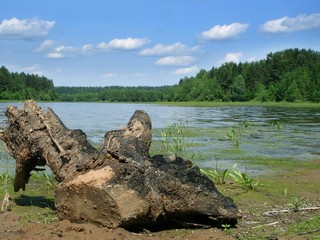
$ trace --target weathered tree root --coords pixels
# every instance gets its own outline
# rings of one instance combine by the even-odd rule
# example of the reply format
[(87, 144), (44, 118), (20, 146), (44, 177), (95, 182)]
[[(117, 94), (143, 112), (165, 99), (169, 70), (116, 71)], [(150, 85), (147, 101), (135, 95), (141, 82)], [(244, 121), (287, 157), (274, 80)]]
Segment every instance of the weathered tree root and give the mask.
[(5, 142), (12, 155), (16, 160), (16, 174), (14, 184), (15, 191), (24, 190), (30, 176), (30, 172), (40, 166), (46, 165), (51, 168), (59, 183), (55, 191), (55, 201), (58, 217), (62, 219), (68, 219), (73, 222), (91, 222), (113, 228), (120, 226), (125, 227), (144, 226), (146, 227), (169, 221), (196, 223), (214, 218), (236, 221), (241, 216), (232, 200), (218, 192), (211, 180), (201, 174), (197, 166), (192, 166), (186, 161), (179, 157), (171, 158), (160, 155), (150, 157), (148, 152), (152, 137), (151, 132), (151, 121), (148, 115), (143, 111), (136, 111), (124, 129), (107, 132), (101, 149), (96, 149), (88, 142), (85, 134), (80, 130), (69, 130), (49, 107), (45, 112), (33, 101), (26, 101), (24, 108), (19, 110), (15, 107), (8, 107), (6, 113), (7, 119), (7, 126), (0, 130), (0, 139)]

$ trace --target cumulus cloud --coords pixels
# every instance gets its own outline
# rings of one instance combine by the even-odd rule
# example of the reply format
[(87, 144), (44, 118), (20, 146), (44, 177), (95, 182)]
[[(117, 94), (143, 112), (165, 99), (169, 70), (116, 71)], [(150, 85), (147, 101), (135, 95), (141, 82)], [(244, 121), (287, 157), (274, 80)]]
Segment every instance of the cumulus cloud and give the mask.
[(290, 18), (286, 16), (278, 19), (274, 19), (266, 22), (262, 25), (260, 27), (261, 30), (265, 32), (274, 33), (286, 33), (305, 30), (315, 28), (320, 28), (320, 13), (316, 13), (318, 14), (305, 15), (305, 14), (292, 18)]
[(0, 37), (6, 38), (17, 39), (30, 39), (47, 35), (48, 31), (55, 25), (55, 21), (49, 21), (41, 20), (37, 18), (23, 19), (21, 20), (14, 17), (15, 18), (7, 19), (3, 20), (0, 24)]
[(246, 31), (250, 24), (233, 23), (229, 25), (217, 25), (208, 30), (201, 33), (201, 38), (206, 41), (214, 41), (232, 39), (237, 37), (242, 33)]
[(81, 46), (67, 46), (65, 45), (55, 46), (55, 42), (52, 40), (46, 40), (42, 42), (38, 48), (34, 49), (34, 52), (42, 53), (46, 54), (47, 58), (55, 59), (59, 59), (80, 56), (84, 56), (91, 55), (98, 52), (102, 51), (115, 50), (115, 49), (120, 50), (132, 50), (137, 49), (141, 47), (149, 42), (149, 40), (145, 38), (128, 38), (126, 39), (114, 39), (107, 43), (103, 42), (97, 45), (91, 44), (85, 44)]
[(47, 58), (56, 59), (62, 59), (66, 57), (66, 55), (65, 57), (62, 53), (56, 52), (51, 52), (46, 55)]
[(52, 40), (46, 40), (42, 42), (39, 47), (34, 50), (34, 52), (42, 52), (52, 48), (54, 44), (54, 41)]
[(94, 45), (92, 44), (86, 44), (80, 47), (80, 53), (85, 55), (92, 52), (94, 49)]
[(134, 50), (140, 48), (149, 42), (150, 41), (146, 38), (132, 38), (120, 39), (116, 38), (118, 39), (114, 39), (108, 42), (103, 42), (99, 44), (98, 44), (97, 48), (104, 50)]
[(76, 51), (74, 47), (70, 46), (61, 46), (54, 48), (52, 51), (47, 54), (47, 56), (48, 58), (59, 59), (65, 58), (72, 55), (75, 51)]
[(166, 55), (177, 54), (185, 52), (190, 51), (187, 47), (186, 45), (182, 44), (179, 42), (169, 45), (156, 44), (153, 48), (145, 49), (139, 52), (139, 55), (144, 56), (149, 56)]
[(94, 50), (94, 45), (90, 44), (85, 44), (85, 45), (78, 47), (70, 46), (66, 46), (62, 45), (52, 49), (51, 50), (46, 56), (48, 58), (56, 59), (60, 59), (69, 57), (73, 57), (79, 55), (87, 55), (91, 54)]
[(241, 59), (243, 54), (241, 53), (243, 52), (239, 52), (235, 53), (227, 53), (225, 57), (222, 61), (223, 63), (228, 62), (230, 62), (239, 63)]
[(190, 64), (196, 61), (197, 60), (195, 57), (191, 56), (169, 56), (161, 58), (157, 61), (156, 60), (156, 65), (170, 66), (185, 66)]
[(177, 69), (174, 73), (176, 75), (186, 75), (191, 73), (195, 73), (199, 71), (199, 67), (197, 66), (191, 66), (193, 67), (181, 68)]
[(42, 71), (41, 73), (40, 66), (39, 64), (31, 64), (33, 65), (23, 67), (18, 70), (21, 71), (26, 72), (37, 75), (42, 76), (44, 75)]

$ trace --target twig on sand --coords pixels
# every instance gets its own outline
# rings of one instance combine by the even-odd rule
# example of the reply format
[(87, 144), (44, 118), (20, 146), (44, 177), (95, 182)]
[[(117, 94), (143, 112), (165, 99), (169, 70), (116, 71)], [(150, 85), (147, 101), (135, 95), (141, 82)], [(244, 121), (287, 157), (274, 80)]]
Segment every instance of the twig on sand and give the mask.
[(288, 213), (294, 211), (303, 211), (316, 210), (320, 210), (320, 207), (306, 207), (308, 208), (303, 208), (293, 209), (295, 210), (291, 209), (275, 210), (271, 211), (263, 212), (263, 215), (269, 215), (281, 213)]
[(320, 232), (320, 229), (318, 229), (314, 230), (305, 232), (299, 233), (298, 236), (312, 234), (313, 233)]
[(254, 229), (267, 226), (272, 226), (278, 224), (278, 221), (277, 221), (275, 222), (274, 222), (266, 224), (260, 225), (253, 227), (252, 228)]

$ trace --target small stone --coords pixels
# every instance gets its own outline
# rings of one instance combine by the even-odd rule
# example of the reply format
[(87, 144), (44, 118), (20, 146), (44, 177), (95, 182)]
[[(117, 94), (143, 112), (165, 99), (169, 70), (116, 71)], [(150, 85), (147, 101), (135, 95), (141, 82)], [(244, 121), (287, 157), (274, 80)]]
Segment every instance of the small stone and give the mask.
[(62, 238), (63, 236), (62, 232), (58, 230), (56, 233), (58, 237)]

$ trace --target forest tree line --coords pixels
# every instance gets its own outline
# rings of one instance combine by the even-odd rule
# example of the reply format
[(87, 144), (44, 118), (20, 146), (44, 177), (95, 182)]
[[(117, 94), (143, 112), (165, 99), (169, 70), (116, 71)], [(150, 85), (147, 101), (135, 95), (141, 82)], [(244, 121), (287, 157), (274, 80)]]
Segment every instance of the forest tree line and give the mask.
[(46, 101), (50, 101), (57, 100), (58, 96), (54, 87), (53, 81), (45, 77), (32, 74), (27, 74), (23, 72), (21, 73), (10, 73), (6, 67), (2, 66), (0, 69), (0, 100), (23, 100), (30, 99)]
[[(34, 94), (30, 97), (37, 100), (41, 96), (40, 100), (45, 100), (68, 101), (97, 101), (120, 102), (146, 102), (169, 101), (257, 101), (265, 102), (268, 101), (285, 101), (292, 102), (301, 101), (320, 102), (320, 53), (312, 50), (298, 49), (288, 49), (286, 50), (268, 54), (265, 59), (254, 62), (237, 63), (231, 62), (225, 63), (218, 68), (213, 67), (209, 70), (202, 69), (194, 77), (186, 77), (180, 80), (178, 84), (172, 86), (150, 87), (121, 87), (117, 86), (101, 87), (53, 87), (52, 81), (38, 76), (37, 80), (45, 81), (49, 85), (47, 89), (42, 87), (39, 95)], [(3, 76), (1, 67), (0, 76), (0, 96), (3, 100)], [(32, 91), (33, 87), (26, 83), (23, 88)], [(10, 74), (13, 76), (36, 76), (23, 74)], [(8, 88), (5, 92), (13, 94)], [(33, 94), (26, 95), (22, 96), (28, 97)]]

